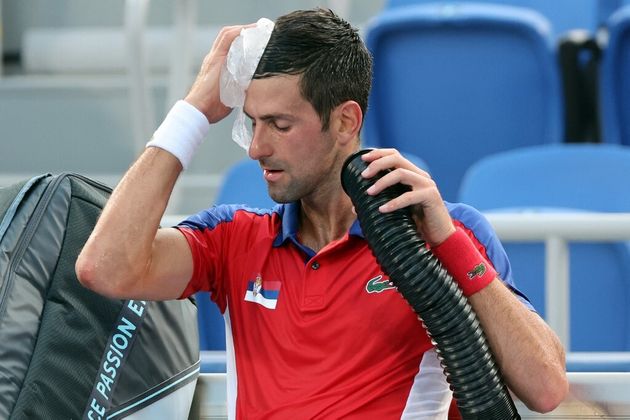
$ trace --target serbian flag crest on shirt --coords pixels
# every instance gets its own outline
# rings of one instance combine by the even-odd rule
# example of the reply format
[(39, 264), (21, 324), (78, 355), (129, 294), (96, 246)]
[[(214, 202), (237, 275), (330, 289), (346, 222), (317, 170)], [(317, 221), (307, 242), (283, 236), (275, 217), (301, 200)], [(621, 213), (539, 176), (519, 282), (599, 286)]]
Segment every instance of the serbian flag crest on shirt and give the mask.
[(263, 281), (261, 276), (257, 274), (255, 280), (248, 281), (248, 285), (244, 300), (247, 301), (257, 303), (269, 309), (275, 309), (276, 307), (281, 285), (281, 282), (277, 281)]

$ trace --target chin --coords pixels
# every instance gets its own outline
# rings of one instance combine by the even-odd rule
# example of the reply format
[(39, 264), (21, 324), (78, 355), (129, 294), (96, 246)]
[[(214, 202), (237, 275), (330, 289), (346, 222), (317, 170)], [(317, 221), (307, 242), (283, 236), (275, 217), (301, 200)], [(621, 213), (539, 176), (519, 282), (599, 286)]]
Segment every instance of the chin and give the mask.
[(270, 194), (271, 199), (277, 203), (283, 204), (287, 204), (293, 202), (298, 200), (295, 200), (289, 199), (283, 196), (272, 195)]
[(273, 185), (268, 185), (268, 194), (275, 202), (285, 204), (297, 201), (309, 195), (309, 190), (306, 185), (303, 185), (297, 183), (287, 186), (283, 187), (277, 184)]
[(277, 203), (285, 204), (289, 202), (290, 201), (287, 201), (285, 196), (276, 192), (269, 190), (268, 189), (268, 193), (272, 200), (276, 202)]
[(294, 195), (283, 191), (284, 192), (273, 191), (269, 190), (269, 195), (274, 201), (278, 203), (285, 204), (297, 201), (301, 198), (299, 197), (294, 197)]

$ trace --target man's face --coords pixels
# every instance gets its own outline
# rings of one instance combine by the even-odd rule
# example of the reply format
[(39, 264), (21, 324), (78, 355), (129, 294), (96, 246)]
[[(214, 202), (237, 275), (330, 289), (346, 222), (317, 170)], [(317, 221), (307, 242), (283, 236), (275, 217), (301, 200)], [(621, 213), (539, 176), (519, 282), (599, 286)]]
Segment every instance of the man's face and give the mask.
[(322, 130), (322, 125), (319, 117), (311, 104), (302, 97), (299, 87), (299, 76), (276, 76), (268, 78), (253, 80), (248, 89), (244, 109), (252, 122), (253, 139), (249, 151), (250, 157), (259, 161), (271, 197), (278, 202), (288, 202), (295, 201), (339, 184), (338, 176), (331, 170), (335, 159), (336, 145), (330, 133)]

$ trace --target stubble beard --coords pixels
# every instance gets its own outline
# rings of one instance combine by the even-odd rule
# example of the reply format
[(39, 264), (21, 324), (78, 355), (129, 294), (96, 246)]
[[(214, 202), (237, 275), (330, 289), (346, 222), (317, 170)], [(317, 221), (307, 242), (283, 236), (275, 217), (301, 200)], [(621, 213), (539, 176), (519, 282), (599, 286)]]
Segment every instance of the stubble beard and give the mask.
[(267, 185), (269, 195), (276, 203), (289, 203), (298, 201), (307, 197), (312, 196), (321, 188), (328, 188), (325, 186), (330, 185), (329, 174), (325, 172), (323, 173), (316, 173), (309, 176), (304, 176), (301, 178), (297, 178), (293, 177), (289, 178), (286, 185), (270, 184)]
[(309, 188), (302, 182), (295, 180), (290, 180), (288, 185), (284, 186), (276, 185), (268, 185), (268, 192), (270, 196), (275, 202), (280, 203), (287, 203), (294, 202), (299, 200), (308, 194)]

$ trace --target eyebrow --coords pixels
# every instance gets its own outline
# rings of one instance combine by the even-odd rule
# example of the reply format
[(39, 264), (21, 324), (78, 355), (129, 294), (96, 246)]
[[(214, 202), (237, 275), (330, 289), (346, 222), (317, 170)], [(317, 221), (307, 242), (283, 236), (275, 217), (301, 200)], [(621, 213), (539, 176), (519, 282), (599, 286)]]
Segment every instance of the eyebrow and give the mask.
[[(279, 113), (277, 114), (268, 114), (262, 115), (259, 119), (263, 121), (276, 120), (285, 120), (294, 121), (295, 117), (290, 114)], [(251, 120), (255, 119), (244, 110), (243, 109), (244, 114)]]

